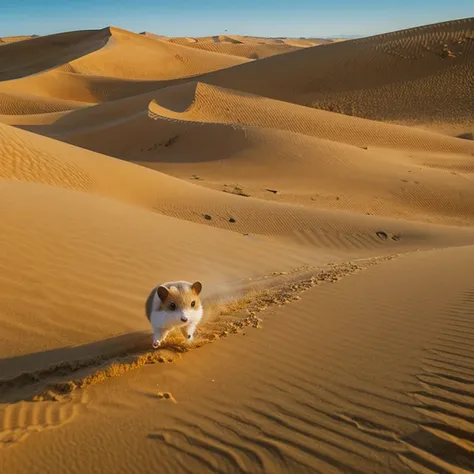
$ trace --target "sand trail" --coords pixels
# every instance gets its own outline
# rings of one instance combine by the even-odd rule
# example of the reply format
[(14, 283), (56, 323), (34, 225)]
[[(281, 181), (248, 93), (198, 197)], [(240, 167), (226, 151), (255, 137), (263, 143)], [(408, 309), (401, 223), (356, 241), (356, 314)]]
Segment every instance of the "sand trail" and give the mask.
[[(143, 295), (159, 281), (172, 278), (204, 278), (209, 289), (224, 288), (236, 280), (299, 267), (343, 260), (346, 255), (364, 256), (440, 245), (449, 241), (458, 245), (473, 240), (472, 232), (454, 228), (401, 224), (386, 221), (382, 232), (370, 228), (370, 218), (365, 226), (357, 217), (340, 216), (346, 221), (342, 225), (331, 215), (324, 216), (305, 211), (299, 216), (282, 209), (278, 228), (270, 223), (257, 224), (265, 211), (250, 208), (242, 211), (242, 227), (252, 227), (269, 235), (243, 235), (239, 232), (182, 220), (151, 211), (139, 206), (88, 193), (45, 185), (6, 180), (0, 182), (2, 221), (2, 253), (0, 257), (2, 292), (1, 370), (3, 377), (9, 378), (24, 370), (30, 371), (46, 362), (51, 365), (51, 358), (35, 357), (35, 353), (95, 342), (131, 332), (147, 330), (147, 323), (142, 313)], [(10, 358), (29, 354), (33, 355), (20, 363)], [(313, 231), (307, 228), (312, 219)], [(236, 263), (237, 255), (244, 257)], [(41, 326), (35, 323), (41, 317)], [(393, 240), (390, 235), (400, 235)]]
[[(121, 450), (120, 463), (132, 472), (153, 472), (158, 461), (163, 472), (209, 471), (224, 472), (371, 472), (468, 472), (473, 468), (470, 441), (474, 427), (469, 412), (473, 405), (470, 340), (472, 330), (470, 317), (472, 299), (467, 277), (474, 254), (471, 247), (422, 252), (381, 262), (335, 283), (320, 285), (301, 294), (300, 299), (263, 314), (263, 330), (253, 329), (188, 353), (177, 364), (146, 366), (140, 376), (133, 372), (88, 389), (90, 410), (61, 429), (30, 437), (13, 450), (5, 451), (10, 466), (27, 465), (34, 473), (47, 469), (51, 460), (48, 456), (31, 456), (37, 443), (42, 443), (44, 454), (55, 448), (57, 463), (67, 454), (61, 447), (71, 438), (90, 433), (91, 440), (103, 449), (110, 444), (129, 447)], [(80, 469), (110, 469), (117, 460), (107, 456), (95, 460), (68, 453), (70, 472)], [(104, 423), (108, 437), (89, 430), (98, 423)], [(434, 301), (431, 294), (440, 287), (443, 296)], [(407, 272), (417, 278), (416, 288), (406, 277)], [(120, 426), (128, 426), (127, 435), (119, 438)], [(387, 279), (398, 287), (397, 293), (384, 283)], [(457, 270), (448, 280), (443, 276), (455, 266)], [(132, 465), (138, 454), (143, 461), (140, 466)], [(117, 396), (126, 388), (127, 399)], [(137, 403), (142, 416), (136, 416)]]

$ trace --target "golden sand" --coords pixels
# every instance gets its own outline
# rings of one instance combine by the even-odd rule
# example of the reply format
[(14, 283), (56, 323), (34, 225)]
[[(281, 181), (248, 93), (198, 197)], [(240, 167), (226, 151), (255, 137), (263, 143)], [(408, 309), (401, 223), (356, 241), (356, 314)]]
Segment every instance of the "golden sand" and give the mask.
[[(472, 92), (474, 49), (474, 19), (465, 19), (348, 41), (234, 36), (168, 38), (149, 33), (137, 34), (113, 27), (47, 36), (2, 38), (0, 49), (0, 472), (14, 473), (70, 472), (185, 473), (229, 472), (275, 473), (420, 472), (468, 473), (474, 471), (474, 349), (474, 295), (471, 283), (474, 263), (474, 158)], [(192, 345), (173, 333), (160, 350), (151, 351), (151, 331), (144, 313), (144, 301), (155, 284), (178, 279), (202, 280), (205, 318)]]

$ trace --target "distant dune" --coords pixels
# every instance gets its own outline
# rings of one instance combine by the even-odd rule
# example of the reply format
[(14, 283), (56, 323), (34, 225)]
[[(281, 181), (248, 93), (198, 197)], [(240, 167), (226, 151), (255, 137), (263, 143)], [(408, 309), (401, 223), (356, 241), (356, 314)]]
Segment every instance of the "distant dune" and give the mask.
[(472, 19), (467, 19), (405, 30), (397, 32), (296, 51), (288, 55), (281, 55), (243, 66), (235, 70), (219, 71), (203, 78), (205, 82), (316, 108), (372, 119), (414, 124), (456, 124), (472, 127), (472, 86), (474, 79), (474, 23)]
[(12, 43), (25, 40), (30, 39), (34, 37), (33, 35), (27, 35), (25, 36), (13, 36), (1, 37), (0, 40), (0, 46), (6, 44)]
[[(2, 473), (51, 472), (204, 473), (208, 472), (311, 473), (473, 472), (474, 299), (471, 280), (474, 261), (474, 119), (472, 97), (474, 78), (474, 19), (470, 18), (358, 39), (263, 38), (231, 35), (169, 38), (146, 32), (137, 34), (114, 27), (37, 37), (4, 37), (0, 42), (0, 440)], [(202, 280), (205, 317), (190, 345), (174, 332), (158, 351), (151, 351), (151, 333), (143, 308), (150, 289), (162, 281)]]
[[(192, 37), (177, 37), (173, 38), (161, 37), (156, 37), (171, 42), (194, 48), (221, 53), (244, 57), (252, 59), (261, 59), (266, 57), (298, 50), (301, 48), (331, 43), (338, 40), (295, 38), (268, 38), (228, 35), (221, 35), (217, 36), (201, 37), (196, 38)], [(145, 33), (147, 35), (156, 36)]]
[[(324, 44), (328, 44), (344, 40), (344, 38), (280, 38), (274, 38), (239, 36), (233, 35), (231, 36), (223, 35), (204, 37), (169, 37), (145, 31), (140, 33), (141, 35), (158, 40), (209, 51), (254, 59), (261, 59), (261, 58), (296, 50), (300, 48)], [(36, 36), (13, 36), (0, 38), (0, 45), (34, 38)]]
[[(76, 108), (107, 99), (108, 90), (116, 85), (120, 88), (129, 81), (174, 80), (178, 78), (189, 77), (247, 61), (246, 59), (204, 51), (195, 51), (177, 44), (162, 42), (115, 28), (107, 28), (99, 31), (85, 31), (47, 36), (5, 45), (0, 52), (0, 99), (0, 113), (21, 115), (53, 112)], [(45, 51), (44, 55), (37, 56), (38, 47)], [(133, 95), (133, 88), (129, 93)]]

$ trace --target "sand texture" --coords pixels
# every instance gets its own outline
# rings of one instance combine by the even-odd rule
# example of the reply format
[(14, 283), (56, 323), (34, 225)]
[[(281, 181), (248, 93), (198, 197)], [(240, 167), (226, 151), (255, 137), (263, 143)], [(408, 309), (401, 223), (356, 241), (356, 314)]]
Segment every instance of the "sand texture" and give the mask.
[[(116, 27), (37, 37), (2, 37), (0, 44), (0, 472), (137, 473), (474, 473), (474, 160), (473, 124), (474, 20), (470, 18), (353, 40), (332, 40), (248, 37), (231, 35), (171, 38), (149, 33), (136, 34)], [(143, 306), (151, 288), (163, 281), (202, 281), (205, 317), (192, 344), (174, 332), (156, 352)]]
[[(157, 37), (167, 41), (198, 49), (244, 57), (252, 59), (259, 59), (296, 50), (307, 47), (332, 43), (338, 41), (337, 39), (294, 38), (269, 38), (229, 35), (217, 35), (219, 36), (197, 37), (176, 37), (172, 38), (162, 37)], [(153, 37), (157, 36), (146, 32), (143, 34)]]

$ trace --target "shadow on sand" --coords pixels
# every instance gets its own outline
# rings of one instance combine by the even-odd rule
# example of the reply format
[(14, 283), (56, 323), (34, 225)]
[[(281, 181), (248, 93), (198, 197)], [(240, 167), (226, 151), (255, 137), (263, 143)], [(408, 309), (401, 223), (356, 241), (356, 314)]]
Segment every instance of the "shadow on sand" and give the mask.
[(11, 403), (32, 398), (36, 394), (42, 392), (46, 386), (53, 384), (65, 379), (75, 379), (102, 366), (112, 363), (116, 359), (150, 350), (150, 333), (143, 331), (120, 335), (96, 342), (78, 346), (61, 348), (15, 357), (0, 359), (0, 403)]

